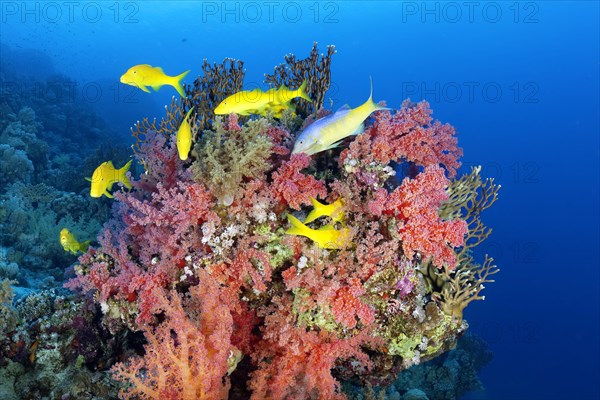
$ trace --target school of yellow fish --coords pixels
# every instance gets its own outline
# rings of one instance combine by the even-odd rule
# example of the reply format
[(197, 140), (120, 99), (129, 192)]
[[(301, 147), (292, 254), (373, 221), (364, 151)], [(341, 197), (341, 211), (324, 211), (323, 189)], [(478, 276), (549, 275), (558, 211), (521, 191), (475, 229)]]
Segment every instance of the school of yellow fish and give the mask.
[[(373, 111), (388, 109), (373, 103), (372, 94), (365, 103), (354, 109), (344, 106), (335, 113), (320, 119), (308, 126), (297, 138), (292, 153), (304, 153), (311, 155), (336, 147), (347, 137), (362, 133), (365, 121)], [(289, 213), (288, 220), (291, 226), (285, 233), (292, 235), (300, 235), (308, 238), (324, 249), (346, 249), (351, 243), (351, 230), (343, 225), (344, 203), (341, 198), (330, 204), (323, 204), (312, 198), (313, 209), (302, 222)], [(227, 115), (233, 113), (241, 115), (270, 115), (276, 118), (281, 118), (285, 110), (295, 111), (291, 100), (299, 98), (312, 102), (306, 90), (307, 84), (306, 80), (296, 89), (290, 89), (283, 85), (277, 89), (273, 88), (264, 91), (259, 88), (237, 92), (224, 99), (214, 110), (215, 115)], [(149, 87), (157, 91), (164, 85), (172, 86), (182, 97), (186, 96), (182, 83), (189, 70), (175, 76), (169, 76), (161, 68), (145, 64), (132, 66), (120, 78), (119, 82), (136, 87), (145, 92), (150, 93)], [(90, 196), (99, 199), (102, 195), (113, 198), (110, 191), (116, 182), (129, 189), (133, 188), (127, 175), (132, 162), (131, 160), (119, 170), (115, 168), (111, 161), (104, 162), (96, 168), (91, 178), (86, 178), (91, 183)], [(187, 160), (194, 140), (191, 127), (193, 107), (184, 116), (176, 134), (176, 142), (179, 158), (183, 161)], [(66, 251), (76, 254), (87, 250), (90, 241), (79, 242), (68, 229), (64, 228), (60, 233), (60, 243)], [(331, 218), (331, 223), (316, 229), (312, 229), (306, 225), (324, 216)], [(336, 222), (342, 224), (342, 228), (335, 229)]]

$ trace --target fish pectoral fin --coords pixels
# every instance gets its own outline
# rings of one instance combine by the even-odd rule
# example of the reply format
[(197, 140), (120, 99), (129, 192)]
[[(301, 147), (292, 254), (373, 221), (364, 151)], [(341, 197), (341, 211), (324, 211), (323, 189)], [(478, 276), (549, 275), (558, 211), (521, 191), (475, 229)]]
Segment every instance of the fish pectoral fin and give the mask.
[(354, 136), (363, 133), (365, 128), (364, 123), (362, 123), (350, 134)]
[(323, 151), (328, 150), (334, 149), (335, 148), (339, 146), (343, 141), (343, 139), (339, 141), (332, 144), (327, 147), (323, 148)]

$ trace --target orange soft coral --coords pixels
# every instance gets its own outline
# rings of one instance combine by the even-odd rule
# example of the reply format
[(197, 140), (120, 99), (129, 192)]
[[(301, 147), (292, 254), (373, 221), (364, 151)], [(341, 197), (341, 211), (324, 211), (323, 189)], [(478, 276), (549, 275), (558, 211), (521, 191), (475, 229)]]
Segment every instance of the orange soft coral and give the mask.
[(217, 283), (203, 270), (199, 271), (200, 284), (189, 289), (189, 297), (183, 299), (173, 290), (168, 297), (164, 294), (155, 296), (158, 300), (157, 311), (163, 311), (166, 319), (156, 327), (147, 326), (144, 330), (147, 341), (145, 356), (133, 358), (126, 363), (119, 363), (112, 368), (113, 376), (118, 380), (128, 382), (131, 386), (121, 391), (120, 395), (124, 398), (187, 400), (205, 399), (210, 400), (225, 399), (229, 390), (228, 371), (228, 359), (236, 350), (230, 343), (233, 327), (233, 318), (221, 298)]

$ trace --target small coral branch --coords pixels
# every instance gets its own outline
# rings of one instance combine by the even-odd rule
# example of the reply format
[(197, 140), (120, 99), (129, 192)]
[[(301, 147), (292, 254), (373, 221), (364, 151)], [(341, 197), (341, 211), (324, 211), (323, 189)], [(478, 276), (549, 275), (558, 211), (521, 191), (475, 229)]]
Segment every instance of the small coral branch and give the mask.
[(472, 264), (460, 265), (455, 271), (451, 271), (446, 268), (438, 272), (446, 282), (443, 287), (441, 292), (442, 300), (442, 309), (447, 314), (462, 320), (463, 316), (463, 312), (469, 303), (475, 300), (484, 300), (486, 297), (481, 295), (481, 291), (485, 288), (484, 284), (496, 282), (490, 277), (500, 271), (493, 263), (493, 258), (486, 255), (484, 262), (481, 266)]

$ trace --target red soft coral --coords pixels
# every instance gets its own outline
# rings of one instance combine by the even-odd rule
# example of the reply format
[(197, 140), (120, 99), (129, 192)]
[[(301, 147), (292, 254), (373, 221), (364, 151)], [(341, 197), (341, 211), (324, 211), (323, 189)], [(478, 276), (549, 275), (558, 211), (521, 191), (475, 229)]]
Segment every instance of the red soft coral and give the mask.
[(175, 291), (171, 292), (168, 299), (164, 294), (157, 294), (155, 308), (165, 313), (165, 320), (156, 327), (146, 327), (144, 331), (147, 341), (144, 358), (135, 357), (127, 362), (115, 365), (112, 370), (114, 378), (131, 384), (119, 394), (124, 398), (197, 400), (201, 399), (214, 400), (227, 398), (229, 383), (227, 376), (228, 368), (228, 358), (234, 349), (230, 341), (232, 333), (233, 321), (231, 314), (222, 301), (218, 285), (205, 271), (199, 271), (200, 284), (189, 289), (190, 298), (185, 300), (185, 309), (193, 311), (185, 313), (183, 300)]
[(431, 109), (426, 101), (415, 104), (407, 100), (402, 104), (402, 108), (393, 115), (386, 111), (375, 113), (375, 121), (365, 132), (365, 136), (357, 138), (347, 151), (342, 154), (341, 162), (347, 158), (360, 159), (362, 163), (366, 164), (372, 160), (387, 164), (391, 161), (401, 162), (406, 161), (413, 162), (421, 166), (442, 165), (447, 169), (450, 177), (454, 177), (460, 164), (458, 160), (462, 155), (462, 149), (457, 146), (456, 132), (450, 124), (442, 124), (438, 121), (433, 121)]
[(343, 287), (338, 290), (331, 306), (331, 311), (334, 317), (334, 320), (349, 329), (355, 328), (357, 324), (357, 317), (365, 327), (375, 321), (375, 314), (372, 308), (362, 302), (359, 298), (366, 292), (359, 279), (352, 278), (348, 285)]
[(467, 232), (467, 225), (465, 221), (459, 220), (443, 221), (438, 214), (438, 209), (442, 202), (449, 198), (445, 190), (449, 182), (445, 176), (442, 168), (435, 166), (429, 166), (414, 179), (405, 178), (400, 187), (396, 188), (390, 195), (387, 202), (385, 212), (394, 215), (398, 218), (398, 233), (401, 240), (404, 253), (409, 260), (413, 260), (415, 252), (420, 252), (424, 259), (431, 257), (434, 264), (439, 268), (446, 265), (450, 268), (455, 268), (456, 256), (451, 247), (458, 247), (464, 245), (464, 236)]
[(298, 211), (303, 205), (311, 205), (310, 197), (316, 198), (319, 197), (324, 198), (328, 195), (324, 183), (310, 175), (302, 174), (300, 171), (310, 165), (311, 157), (303, 153), (292, 155), (289, 161), (286, 162), (273, 173), (272, 192), (273, 196), (279, 201)]
[(291, 298), (287, 297), (278, 297), (273, 300), (277, 304), (266, 317), (263, 330), (263, 340), (253, 356), (258, 365), (258, 369), (252, 373), (250, 387), (253, 392), (252, 399), (345, 399), (339, 384), (331, 372), (337, 360), (352, 358), (366, 367), (371, 366), (368, 356), (361, 350), (361, 346), (367, 343), (375, 344), (377, 340), (369, 335), (365, 329), (354, 336), (342, 339), (327, 331), (309, 331), (295, 326)]

